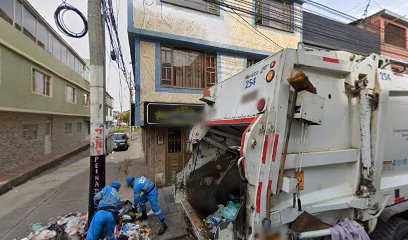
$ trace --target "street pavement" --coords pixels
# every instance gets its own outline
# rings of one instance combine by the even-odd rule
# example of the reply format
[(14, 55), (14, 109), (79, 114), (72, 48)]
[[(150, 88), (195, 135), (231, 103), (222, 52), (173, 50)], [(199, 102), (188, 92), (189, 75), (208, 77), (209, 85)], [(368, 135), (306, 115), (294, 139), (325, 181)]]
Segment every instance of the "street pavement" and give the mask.
[[(83, 211), (87, 211), (88, 195), (89, 167), (89, 150), (85, 150), (71, 157), (58, 166), (43, 173), (30, 181), (23, 184), (0, 196), (0, 240), (19, 239), (29, 235), (32, 223), (48, 223), (51, 218), (64, 215), (72, 212)], [(131, 142), (130, 148), (126, 151), (120, 151), (112, 153), (107, 157), (106, 164), (106, 183), (109, 184), (113, 181), (120, 181), (122, 185), (120, 192), (121, 199), (130, 199), (133, 203), (133, 194), (131, 190), (126, 188), (126, 178), (130, 176), (139, 176), (147, 173), (148, 169), (143, 157), (140, 133)], [(159, 189), (159, 200), (169, 228), (165, 235), (158, 237), (153, 235), (153, 239), (178, 239), (176, 238), (191, 239), (187, 234), (186, 226), (180, 205), (175, 204), (171, 192), (171, 188)], [(154, 216), (149, 216), (149, 223), (153, 233), (157, 233), (159, 223), (158, 218)]]

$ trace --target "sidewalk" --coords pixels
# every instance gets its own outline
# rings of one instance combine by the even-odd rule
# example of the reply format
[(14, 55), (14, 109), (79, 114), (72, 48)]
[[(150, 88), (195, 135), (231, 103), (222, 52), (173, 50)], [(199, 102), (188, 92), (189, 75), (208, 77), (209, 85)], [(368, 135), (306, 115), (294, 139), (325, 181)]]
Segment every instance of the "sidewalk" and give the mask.
[(4, 171), (0, 176), (0, 195), (1, 195), (12, 189), (14, 187), (22, 184), (37, 175), (59, 164), (66, 159), (75, 154), (89, 147), (89, 141), (84, 141), (79, 144), (75, 146), (62, 150), (57, 153), (48, 155), (46, 158), (28, 163), (24, 164), (12, 169)]
[[(166, 187), (164, 188), (159, 188), (158, 200), (166, 222), (168, 229), (165, 234), (161, 236), (157, 236), (157, 233), (160, 227), (160, 223), (158, 219), (154, 214), (149, 216), (148, 222), (152, 230), (152, 235), (151, 239), (163, 240), (182, 239), (195, 239), (190, 236), (187, 230), (187, 225), (184, 217), (184, 213), (181, 204), (175, 203), (172, 191), (172, 187)], [(133, 202), (133, 193), (132, 189), (126, 188), (126, 179), (129, 177), (137, 177), (148, 174), (148, 168), (143, 155), (141, 138), (141, 134), (136, 132), (135, 135), (135, 139), (131, 141), (131, 146), (127, 152), (125, 152), (124, 161), (120, 170), (117, 180), (121, 182), (123, 186), (120, 191), (121, 200), (127, 199)], [(119, 153), (115, 152), (107, 158), (107, 162), (114, 162), (118, 160), (115, 156)], [(150, 211), (150, 205), (148, 202), (147, 207), (147, 211)]]

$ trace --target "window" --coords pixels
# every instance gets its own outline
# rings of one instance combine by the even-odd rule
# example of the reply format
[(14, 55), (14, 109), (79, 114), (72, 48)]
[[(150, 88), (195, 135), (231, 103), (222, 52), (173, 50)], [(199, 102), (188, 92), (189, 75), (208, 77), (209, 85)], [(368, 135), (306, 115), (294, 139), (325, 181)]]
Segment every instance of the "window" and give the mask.
[(207, 53), (195, 51), (187, 49), (163, 46), (161, 49), (161, 86), (166, 87), (200, 89), (209, 87), (216, 83), (216, 55), (212, 53)]
[(73, 128), (72, 123), (65, 123), (64, 130), (65, 134), (72, 134), (72, 126)]
[(15, 20), (14, 24), (15, 28), (16, 28), (21, 31), (22, 29), (22, 20), (23, 12), (22, 14), (23, 8), (22, 4), (18, 1), (15, 1)]
[(11, 24), (13, 24), (13, 0), (1, 0), (0, 3), (0, 17), (2, 18)]
[(72, 103), (76, 103), (76, 89), (73, 87), (69, 85), (66, 85), (66, 89), (65, 93), (66, 97), (66, 101)]
[(206, 83), (208, 87), (213, 85), (216, 84), (216, 59), (215, 55), (211, 54), (205, 54), (206, 62), (205, 68), (206, 78)]
[(86, 121), (85, 124), (87, 134), (90, 135), (90, 121)]
[(389, 23), (386, 22), (385, 25), (384, 38), (384, 42), (398, 47), (405, 48), (406, 48), (406, 36), (405, 29), (396, 25)]
[(293, 32), (294, 27), (293, 24), (294, 17), (293, 16), (294, 12), (293, 5), (292, 1), (286, 0), (257, 0), (255, 4), (256, 6), (256, 24), (262, 25), (270, 27), (289, 32)]
[(163, 2), (169, 3), (188, 8), (196, 10), (213, 14), (218, 15), (220, 14), (220, 6), (219, 4), (208, 1), (202, 0), (160, 0)]
[(51, 96), (51, 77), (39, 71), (39, 70), (34, 69), (32, 70), (33, 80), (33, 92), (36, 93), (48, 96)]
[(257, 63), (262, 60), (262, 59), (250, 57), (248, 57), (247, 60), (247, 67), (249, 67)]
[(162, 85), (171, 85), (171, 61), (172, 63), (171, 56), (171, 48), (163, 47), (161, 49), (161, 81)]
[(36, 37), (35, 39), (36, 33), (36, 25), (37, 21), (35, 17), (25, 8), (23, 10), (23, 30), (24, 34), (34, 41), (36, 41)]
[(57, 38), (53, 37), (53, 48), (52, 55), (59, 60), (61, 60), (61, 46), (62, 48), (61, 44)]
[(24, 124), (23, 127), (23, 135), (24, 139), (29, 140), (34, 140), (38, 139), (38, 125), (34, 124)]
[(81, 122), (77, 122), (77, 132), (82, 132), (82, 123)]
[(89, 107), (89, 103), (90, 99), (89, 98), (89, 94), (85, 93), (83, 95), (83, 105), (87, 107)]
[(53, 39), (54, 41), (56, 40), (52, 34), (48, 34), (48, 45), (47, 50), (51, 55), (53, 51)]
[(74, 63), (75, 59), (74, 55), (70, 52), (68, 51), (67, 61), (67, 65), (72, 69), (74, 69)]
[(74, 71), (78, 73), (79, 73), (79, 71), (80, 61), (76, 58), (75, 57), (74, 64)]
[(68, 49), (64, 46), (62, 46), (61, 51), (61, 62), (66, 65), (68, 64), (67, 59), (67, 52), (70, 50), (66, 50)]
[(44, 25), (38, 22), (37, 25), (37, 32), (36, 34), (37, 38), (37, 42), (42, 48), (46, 49), (47, 46), (48, 48), (48, 33)]

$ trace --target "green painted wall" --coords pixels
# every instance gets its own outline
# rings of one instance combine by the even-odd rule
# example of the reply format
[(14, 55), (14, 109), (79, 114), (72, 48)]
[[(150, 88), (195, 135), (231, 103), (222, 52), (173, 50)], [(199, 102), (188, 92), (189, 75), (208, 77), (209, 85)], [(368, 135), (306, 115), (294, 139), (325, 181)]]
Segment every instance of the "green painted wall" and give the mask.
[[(56, 59), (44, 49), (0, 18), (0, 27), (1, 31), (0, 38), (0, 109), (23, 109), (26, 111), (35, 111), (48, 112), (58, 114), (69, 114), (89, 116), (89, 107), (84, 107), (82, 97), (85, 92), (89, 92), (89, 82), (65, 65), (60, 62)], [(52, 97), (39, 95), (32, 92), (32, 68), (36, 68), (41, 71), (46, 73), (52, 77)], [(77, 99), (76, 104), (69, 103), (65, 101), (65, 85), (68, 83), (76, 87)]]

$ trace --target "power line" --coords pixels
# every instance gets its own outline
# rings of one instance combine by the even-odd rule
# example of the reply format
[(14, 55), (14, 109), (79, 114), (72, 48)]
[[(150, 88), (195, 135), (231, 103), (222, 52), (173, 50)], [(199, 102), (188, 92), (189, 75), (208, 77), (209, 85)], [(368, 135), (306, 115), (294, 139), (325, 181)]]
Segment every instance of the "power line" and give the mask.
[[(102, 7), (105, 15), (105, 19), (106, 25), (107, 26), (112, 49), (115, 55), (117, 64), (119, 69), (121, 70), (129, 87), (131, 87), (130, 83), (127, 81), (128, 71), (124, 62), (124, 60), (120, 41), (118, 31), (118, 24), (116, 19), (115, 18), (112, 5), (112, 0), (102, 0)], [(119, 14), (119, 7), (117, 10), (117, 18)]]
[[(253, 4), (247, 2), (243, 2), (243, 0), (235, 0), (235, 2), (241, 2), (236, 5), (229, 4), (225, 4), (225, 2), (221, 2), (211, 1), (208, 0), (207, 2), (227, 7), (245, 14), (251, 17), (255, 16), (259, 16), (265, 19), (273, 21), (289, 27), (292, 27), (303, 31), (303, 27), (302, 24), (303, 20), (296, 14), (297, 10), (294, 8), (294, 15), (290, 14), (273, 10), (273, 6), (268, 4), (263, 4), (272, 8), (265, 9), (263, 6), (257, 6)], [(362, 47), (367, 47), (365, 42), (361, 40), (356, 41), (356, 38), (352, 41), (347, 38), (342, 38), (338, 36), (338, 32), (327, 26), (322, 24), (316, 23), (310, 23), (313, 25), (321, 29), (325, 29), (333, 34), (321, 33), (320, 31), (308, 30), (318, 35), (334, 38), (346, 42), (352, 43), (358, 45)], [(338, 14), (345, 14), (349, 18), (358, 19), (354, 17), (341, 12), (321, 4), (317, 3), (323, 9), (329, 9), (330, 13), (334, 11)], [(269, 12), (271, 16), (262, 15), (258, 12), (254, 11), (257, 7), (260, 10), (265, 10)], [(290, 23), (280, 20), (283, 18), (288, 18), (296, 20), (299, 22), (299, 25), (295, 23)], [(387, 34), (391, 34), (400, 37), (404, 37), (399, 34), (392, 32), (387, 32)], [(316, 14), (318, 15), (327, 18), (326, 16), (320, 14)], [(314, 3), (316, 3), (310, 0), (306, 0)], [(380, 43), (380, 45), (384, 45), (384, 43)]]
[[(301, 19), (300, 19), (296, 16), (293, 18), (299, 20), (300, 24), (299, 25), (295, 23), (289, 23), (285, 21), (280, 20), (280, 18), (290, 17), (294, 17), (290, 14), (279, 12), (277, 12), (271, 9), (268, 9), (271, 14), (271, 16), (262, 16), (262, 18), (276, 22), (278, 22), (289, 27), (292, 27), (300, 30), (303, 31), (303, 27), (301, 25)], [(336, 38), (345, 42), (353, 43), (354, 44), (359, 45), (362, 47), (366, 47), (366, 43), (362, 41), (361, 42), (360, 44), (356, 44), (356, 42), (346, 38), (341, 38), (338, 36), (325, 33), (321, 33), (320, 31), (310, 29), (309, 31), (315, 33), (315, 34), (327, 37)], [(220, 2), (220, 7), (223, 7), (232, 8), (232, 9), (248, 15), (251, 16), (255, 15), (259, 15), (259, 14), (251, 10), (241, 8), (241, 7), (225, 4), (225, 2)], [(320, 29), (322, 28), (326, 28), (329, 32), (335, 33), (334, 29), (329, 28), (326, 26), (317, 24)], [(246, 6), (253, 6), (250, 4), (246, 4)], [(235, 0), (238, 1), (240, 0)]]
[[(329, 12), (334, 11), (340, 16), (344, 18), (350, 18), (351, 21), (360, 21), (363, 19), (359, 19), (355, 17), (340, 11), (329, 7), (325, 5), (315, 2), (312, 0), (305, 0), (305, 2), (314, 5), (318, 5), (324, 10)], [(364, 22), (365, 25), (372, 28), (377, 30), (380, 32), (384, 32), (385, 30), (381, 26), (375, 25), (369, 22)], [(396, 33), (392, 33), (391, 31), (391, 34), (399, 37), (404, 37), (401, 35)], [(406, 36), (405, 39), (407, 39)]]
[(363, 16), (365, 18), (367, 18), (368, 11), (369, 5), (370, 7), (371, 0), (368, 0), (368, 2), (365, 8)]
[[(251, 27), (251, 31), (253, 28), (258, 34), (259, 35), (263, 36), (265, 38), (271, 42), (276, 46), (283, 49), (283, 47), (273, 40), (264, 34), (254, 27), (240, 15), (233, 9), (231, 7), (231, 10)], [(226, 12), (229, 14), (227, 11)]]

